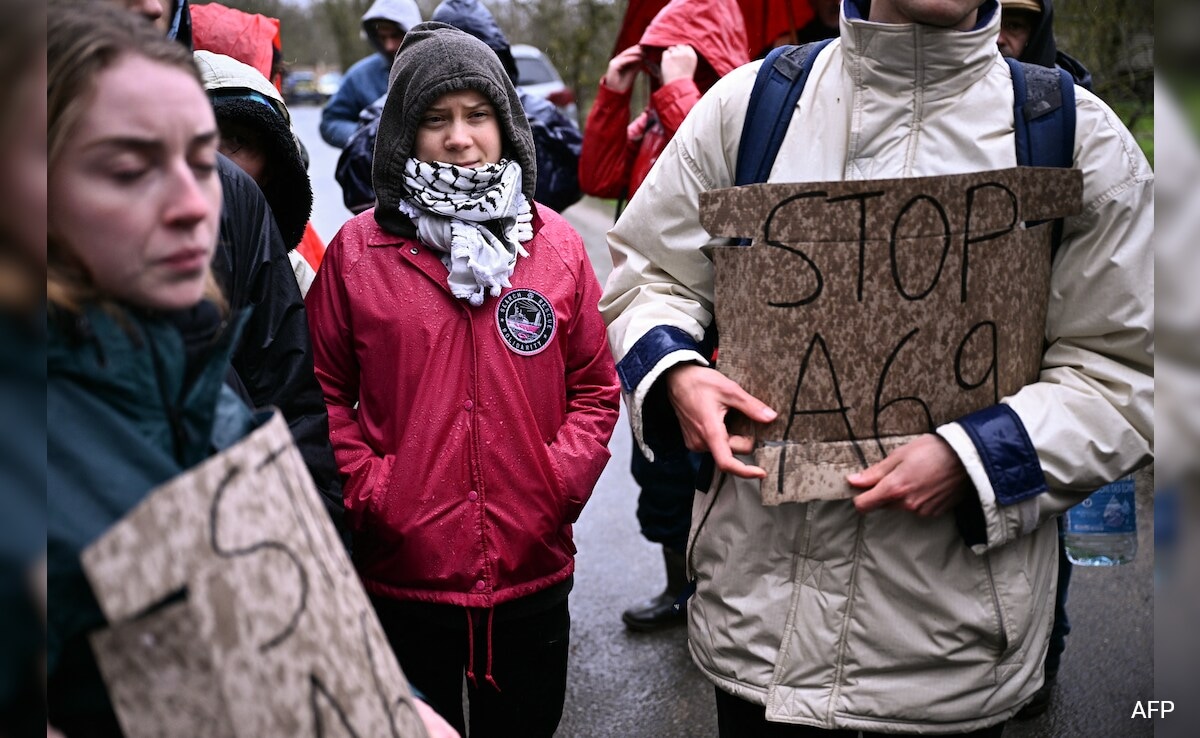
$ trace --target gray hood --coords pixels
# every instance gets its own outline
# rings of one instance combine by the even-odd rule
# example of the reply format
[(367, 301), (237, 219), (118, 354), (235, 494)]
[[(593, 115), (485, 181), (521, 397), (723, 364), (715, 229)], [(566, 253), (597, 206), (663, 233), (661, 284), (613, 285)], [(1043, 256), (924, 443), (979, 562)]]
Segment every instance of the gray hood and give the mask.
[(384, 20), (394, 22), (406, 33), (413, 27), (422, 22), (421, 12), (414, 0), (376, 0), (363, 15), (361, 21), (364, 34), (371, 45), (378, 53), (384, 53), (370, 27), (370, 22), (378, 20)]
[(376, 141), (372, 177), (379, 205), (376, 211), (377, 220), (389, 231), (396, 232), (394, 217), (397, 203), (408, 194), (403, 185), (404, 164), (412, 155), (420, 115), (443, 94), (466, 89), (478, 91), (490, 100), (496, 111), (504, 142), (503, 157), (520, 163), (523, 174), (522, 192), (533, 203), (537, 172), (532, 134), (516, 89), (494, 52), (479, 39), (444, 23), (426, 22), (408, 31), (391, 71), (388, 97), (383, 109)]

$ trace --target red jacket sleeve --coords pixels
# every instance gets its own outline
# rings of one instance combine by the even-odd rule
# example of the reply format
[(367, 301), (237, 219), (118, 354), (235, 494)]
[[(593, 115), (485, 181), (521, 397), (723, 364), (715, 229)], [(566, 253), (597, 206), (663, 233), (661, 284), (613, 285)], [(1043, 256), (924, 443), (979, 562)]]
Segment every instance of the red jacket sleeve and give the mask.
[(621, 93), (613, 91), (601, 81), (597, 97), (586, 121), (579, 161), (579, 181), (582, 192), (596, 197), (613, 198), (626, 196), (630, 174), (647, 117), (645, 113), (632, 123), (628, 123), (631, 92)]
[(566, 522), (574, 522), (591, 494), (610, 456), (607, 446), (619, 415), (620, 390), (613, 360), (607, 339), (606, 328), (598, 308), (600, 288), (579, 236), (571, 229), (571, 235), (578, 242), (572, 252), (578, 257), (572, 267), (576, 277), (575, 317), (567, 335), (566, 376), (567, 407), (564, 421), (549, 448), (566, 495)]
[(692, 78), (683, 78), (662, 86), (651, 94), (651, 106), (659, 113), (659, 119), (666, 131), (668, 140), (673, 137), (687, 115), (699, 100), (702, 95)]
[(348, 297), (345, 286), (347, 268), (345, 235), (349, 229), (344, 227), (328, 246), (322, 264), (305, 300), (313, 346), (315, 374), (321, 386), (328, 412), (330, 433), (336, 461), (343, 480), (343, 496), (348, 526), (351, 530), (360, 530), (363, 517), (376, 488), (386, 480), (394, 459), (391, 455), (381, 456), (365, 440), (358, 425), (357, 410), (360, 371), (353, 347), (353, 325)]

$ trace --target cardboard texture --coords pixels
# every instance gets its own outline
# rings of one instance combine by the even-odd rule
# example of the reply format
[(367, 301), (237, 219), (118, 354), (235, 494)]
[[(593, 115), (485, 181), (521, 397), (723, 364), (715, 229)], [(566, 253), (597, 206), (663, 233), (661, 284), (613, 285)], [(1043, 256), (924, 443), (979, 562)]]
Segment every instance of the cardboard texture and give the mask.
[(84, 569), (111, 627), (92, 636), (92, 644), (124, 730), (130, 738), (157, 736), (306, 736), (393, 737), (426, 736), (406, 682), (281, 416), (277, 413), (242, 442), (158, 488), (83, 554)]
[(996, 403), (1037, 378), (1042, 354), (1049, 285), (1051, 222), (1027, 229), (1023, 223), (1072, 215), (1081, 211), (1082, 175), (1078, 170), (1023, 168), (960, 175), (876, 181), (756, 185), (705, 192), (701, 197), (701, 222), (712, 236), (753, 238), (750, 246), (715, 247), (715, 315), (720, 337), (719, 370), (780, 413), (776, 421), (756, 429), (734, 428), (758, 435), (753, 460), (769, 472), (762, 484), (764, 504), (851, 497), (855, 493), (843, 478), (884, 458), (891, 450), (937, 426)]

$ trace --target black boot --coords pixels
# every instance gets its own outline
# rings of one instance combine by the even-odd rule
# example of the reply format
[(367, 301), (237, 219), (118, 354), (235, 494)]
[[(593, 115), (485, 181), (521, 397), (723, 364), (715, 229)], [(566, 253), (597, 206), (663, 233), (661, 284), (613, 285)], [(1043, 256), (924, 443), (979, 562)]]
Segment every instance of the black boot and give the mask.
[(676, 610), (673, 604), (687, 586), (684, 555), (663, 547), (663, 554), (667, 579), (666, 589), (655, 597), (638, 604), (622, 613), (622, 620), (630, 630), (642, 632), (654, 631), (686, 623), (686, 616), (683, 609)]

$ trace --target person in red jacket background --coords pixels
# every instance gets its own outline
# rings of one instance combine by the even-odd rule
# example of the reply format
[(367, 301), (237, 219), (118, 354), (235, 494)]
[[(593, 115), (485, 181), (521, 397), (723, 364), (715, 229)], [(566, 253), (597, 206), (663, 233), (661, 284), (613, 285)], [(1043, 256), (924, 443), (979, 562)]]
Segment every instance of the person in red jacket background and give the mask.
[[(583, 148), (580, 159), (579, 178), (583, 192), (600, 198), (631, 198), (695, 102), (721, 76), (749, 61), (747, 36), (742, 13), (736, 0), (672, 0), (650, 22), (638, 43), (622, 51), (610, 61), (585, 126)], [(632, 92), (638, 73), (647, 73), (651, 90), (648, 107), (630, 124), (629, 120)]]
[[(622, 51), (610, 61), (585, 126), (579, 169), (581, 190), (596, 197), (630, 199), (693, 106), (720, 77), (749, 61), (747, 34), (742, 12), (736, 0), (671, 0), (649, 23), (637, 44)], [(697, 461), (680, 445), (676, 452), (656, 452), (656, 461), (650, 463), (634, 444), (630, 469), (640, 489), (637, 514), (643, 536), (662, 545), (667, 584), (662, 593), (625, 610), (621, 619), (631, 630), (648, 631), (685, 623), (682, 609), (673, 607), (686, 585), (683, 554), (689, 529)], [(644, 71), (650, 83), (649, 105), (631, 124), (630, 106), (635, 80)]]

